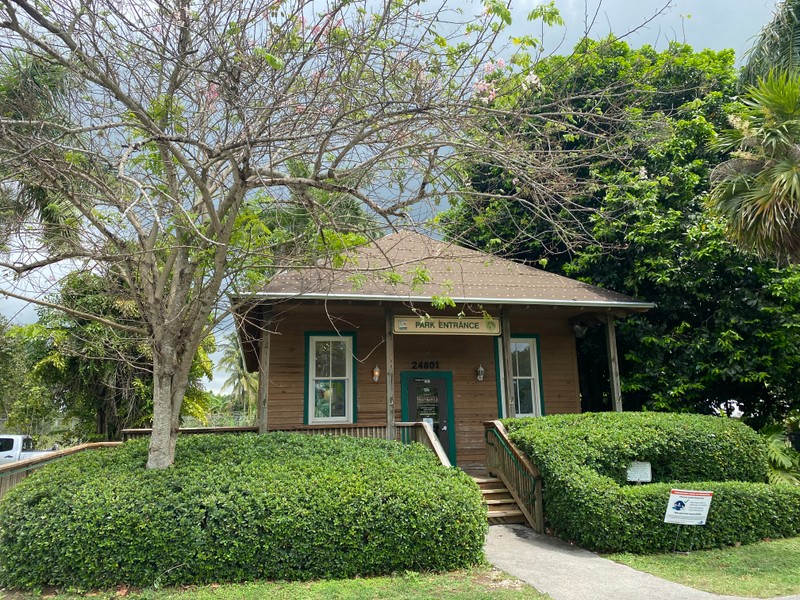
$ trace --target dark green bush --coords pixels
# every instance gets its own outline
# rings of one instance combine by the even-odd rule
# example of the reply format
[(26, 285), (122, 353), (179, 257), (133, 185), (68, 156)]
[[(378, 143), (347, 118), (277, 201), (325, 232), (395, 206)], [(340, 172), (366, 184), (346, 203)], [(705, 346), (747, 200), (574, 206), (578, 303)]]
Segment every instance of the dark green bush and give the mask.
[[(542, 418), (505, 420), (511, 438), (532, 460), (543, 474), (545, 516), (554, 533), (588, 548), (599, 551), (659, 552), (672, 550), (678, 541), (679, 549), (719, 547), (736, 543), (750, 543), (766, 537), (784, 537), (800, 534), (800, 488), (766, 484), (767, 462), (764, 441), (750, 428), (735, 420), (697, 415), (652, 413), (586, 413), (581, 415), (556, 415)], [(677, 525), (663, 523), (671, 488), (711, 490), (714, 494), (706, 526), (689, 526), (678, 536)], [(625, 471), (633, 460), (650, 461), (652, 466), (653, 483), (648, 485), (628, 485)]]
[(468, 566), (481, 559), (486, 527), (486, 511), (475, 483), (460, 470), (443, 468), (429, 451), (418, 445), (404, 446), (384, 441), (274, 433), (267, 436), (229, 435), (190, 436), (179, 439), (174, 467), (163, 471), (145, 471), (147, 440), (129, 442), (117, 449), (84, 452), (41, 469), (12, 490), (0, 504), (0, 585), (23, 588), (51, 585), (84, 589), (126, 584), (141, 586), (274, 579), (296, 580), (384, 574), (404, 570), (447, 570)]

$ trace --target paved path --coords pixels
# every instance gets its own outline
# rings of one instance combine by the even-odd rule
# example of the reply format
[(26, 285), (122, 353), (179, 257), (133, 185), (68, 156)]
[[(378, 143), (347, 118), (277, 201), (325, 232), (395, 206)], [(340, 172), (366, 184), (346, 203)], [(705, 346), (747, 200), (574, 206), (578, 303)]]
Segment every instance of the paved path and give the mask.
[[(487, 559), (493, 565), (521, 579), (541, 592), (547, 593), (555, 600), (734, 600), (752, 600), (739, 597), (723, 596), (693, 589), (676, 583), (667, 581), (600, 557), (596, 554), (537, 533), (522, 525), (496, 525), (490, 527), (485, 548)], [(783, 597), (779, 600), (800, 600), (800, 595)]]

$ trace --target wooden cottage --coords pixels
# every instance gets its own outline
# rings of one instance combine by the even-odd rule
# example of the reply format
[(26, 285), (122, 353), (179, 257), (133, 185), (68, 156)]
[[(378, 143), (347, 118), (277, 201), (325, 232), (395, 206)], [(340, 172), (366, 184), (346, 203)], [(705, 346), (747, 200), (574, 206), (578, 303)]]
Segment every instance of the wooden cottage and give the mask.
[(614, 404), (621, 411), (614, 336), (614, 319), (651, 308), (651, 304), (541, 270), (403, 230), (351, 251), (344, 265), (319, 264), (315, 267), (277, 274), (261, 293), (236, 298), (237, 323), (249, 371), (259, 371), (259, 431), (345, 427), (395, 439), (395, 423), (409, 421), (430, 423), (451, 462), (474, 472), (485, 466), (483, 422), (507, 416), (532, 416), (580, 411), (575, 329), (602, 321), (608, 329)]

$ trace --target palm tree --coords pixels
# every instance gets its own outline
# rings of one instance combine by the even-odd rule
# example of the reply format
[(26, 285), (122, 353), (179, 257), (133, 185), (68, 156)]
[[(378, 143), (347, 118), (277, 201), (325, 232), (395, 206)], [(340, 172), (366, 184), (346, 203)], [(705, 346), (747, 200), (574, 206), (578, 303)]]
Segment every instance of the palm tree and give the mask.
[(764, 27), (753, 46), (746, 55), (746, 62), (741, 74), (740, 81), (746, 85), (756, 85), (759, 78), (763, 78), (771, 71), (792, 71), (800, 68), (800, 0), (787, 0), (777, 5), (772, 21)]
[[(46, 123), (56, 124), (65, 122), (61, 109), (67, 101), (68, 83), (65, 71), (62, 67), (21, 54), (11, 54), (7, 61), (0, 65), (0, 117), (14, 124), (4, 126), (2, 134), (8, 136), (31, 127), (47, 127)], [(53, 190), (28, 177), (25, 164), (6, 163), (4, 156), (0, 157), (0, 239), (24, 229), (25, 221), (31, 217), (43, 225), (44, 241), (53, 246), (64, 245), (75, 238), (78, 215), (74, 208)], [(64, 135), (62, 131), (52, 128), (52, 136)]]
[(800, 143), (800, 71), (770, 71), (757, 85), (748, 88), (743, 99), (744, 111), (730, 120), (734, 128), (719, 133), (715, 146), (721, 150), (730, 152), (731, 158), (717, 167), (712, 174), (712, 187), (709, 197), (709, 207), (726, 220), (732, 239), (743, 248), (756, 250), (761, 256), (775, 256), (780, 260), (797, 261), (800, 256)]
[(244, 357), (237, 337), (235, 332), (227, 337), (223, 353), (218, 363), (218, 367), (231, 373), (223, 384), (220, 391), (223, 394), (228, 394), (232, 397), (234, 406), (241, 406), (247, 416), (254, 415), (257, 401), (258, 381), (257, 374), (248, 372), (245, 364)]

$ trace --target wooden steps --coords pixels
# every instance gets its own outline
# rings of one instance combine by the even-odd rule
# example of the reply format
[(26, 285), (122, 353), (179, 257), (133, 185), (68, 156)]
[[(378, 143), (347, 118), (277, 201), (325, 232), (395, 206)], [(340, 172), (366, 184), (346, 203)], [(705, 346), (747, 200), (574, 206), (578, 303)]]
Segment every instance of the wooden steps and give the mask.
[(518, 523), (527, 524), (525, 517), (508, 490), (499, 478), (491, 477), (473, 477), (481, 490), (484, 502), (487, 506), (488, 510), (488, 518), (489, 524), (514, 524)]

